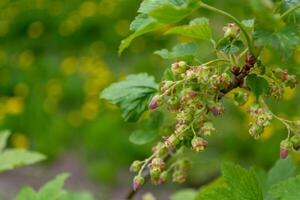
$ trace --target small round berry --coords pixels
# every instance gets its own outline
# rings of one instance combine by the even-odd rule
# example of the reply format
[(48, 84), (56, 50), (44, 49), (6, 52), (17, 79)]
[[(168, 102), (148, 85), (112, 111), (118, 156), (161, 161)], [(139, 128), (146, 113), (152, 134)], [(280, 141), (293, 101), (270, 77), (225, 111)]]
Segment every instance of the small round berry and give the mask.
[(133, 172), (138, 172), (140, 170), (143, 163), (142, 161), (137, 160), (135, 161), (134, 161), (130, 167), (130, 171)]

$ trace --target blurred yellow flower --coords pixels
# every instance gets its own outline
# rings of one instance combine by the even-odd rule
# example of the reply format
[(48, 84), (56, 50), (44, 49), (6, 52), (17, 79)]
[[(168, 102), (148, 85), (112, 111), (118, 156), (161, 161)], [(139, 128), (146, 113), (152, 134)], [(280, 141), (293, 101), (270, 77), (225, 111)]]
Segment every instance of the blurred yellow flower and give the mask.
[(59, 33), (63, 36), (67, 36), (73, 33), (81, 23), (82, 21), (82, 19), (78, 12), (73, 12), (67, 20), (62, 21), (59, 27)]
[(128, 35), (129, 31), (128, 32), (129, 28), (130, 22), (129, 20), (119, 20), (115, 25), (114, 27), (116, 32), (117, 32), (117, 34), (123, 37), (127, 35)]
[(9, 31), (10, 27), (9, 22), (5, 20), (0, 20), (0, 37), (2, 37), (6, 36), (6, 35)]
[(23, 103), (23, 98), (19, 97), (11, 97), (6, 100), (6, 102), (5, 109), (8, 114), (13, 114), (15, 115), (21, 113), (23, 111), (23, 107), (24, 101)]
[(297, 93), (296, 89), (292, 89), (288, 87), (285, 87), (283, 99), (286, 100), (290, 100), (294, 98)]
[(73, 56), (69, 56), (64, 59), (60, 65), (62, 71), (65, 75), (69, 75), (73, 74), (76, 70), (77, 68), (78, 62), (77, 58)]
[(81, 110), (83, 118), (90, 120), (91, 120), (97, 117), (97, 115), (99, 107), (99, 99), (97, 98), (93, 100), (89, 100), (84, 103)]
[(53, 97), (57, 99), (60, 99), (62, 96), (62, 88), (59, 81), (60, 80), (52, 79), (48, 81), (47, 86), (47, 92), (48, 96)]
[(108, 16), (112, 14), (114, 13), (112, 12), (116, 12), (116, 5), (118, 4), (118, 0), (113, 0), (115, 1), (109, 0), (102, 0), (98, 5), (98, 13), (101, 15)]
[(21, 133), (16, 133), (12, 135), (12, 139), (11, 139), (13, 147), (19, 149), (28, 149), (29, 143), (29, 142), (25, 134)]
[(95, 15), (97, 7), (97, 4), (93, 1), (86, 1), (82, 3), (80, 7), (80, 11), (79, 12), (82, 17), (93, 17), (91, 16)]
[(273, 135), (275, 128), (274, 130), (274, 125), (272, 124), (268, 126), (267, 126), (264, 131), (261, 137), (262, 140), (267, 140)]
[(19, 64), (21, 69), (27, 69), (33, 64), (35, 60), (35, 56), (33, 52), (31, 50), (27, 50), (23, 52), (19, 55)]
[(44, 26), (42, 22), (38, 21), (36, 22), (35, 22), (31, 24), (30, 25), (27, 30), (27, 33), (30, 38), (37, 38), (41, 36), (43, 34), (44, 30)]

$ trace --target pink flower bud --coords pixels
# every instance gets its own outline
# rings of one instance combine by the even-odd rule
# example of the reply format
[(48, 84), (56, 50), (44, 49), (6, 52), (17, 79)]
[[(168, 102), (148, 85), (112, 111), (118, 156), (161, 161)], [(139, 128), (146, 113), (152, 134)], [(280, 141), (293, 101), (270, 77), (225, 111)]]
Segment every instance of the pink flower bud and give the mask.
[(135, 176), (133, 182), (133, 190), (135, 191), (141, 188), (141, 187), (144, 183), (144, 178), (141, 176)]
[(280, 157), (281, 159), (285, 159), (288, 155), (289, 153), (288, 149), (281, 147), (280, 150)]
[(151, 111), (152, 110), (156, 109), (159, 105), (159, 97), (160, 99), (159, 95), (155, 95), (151, 100), (148, 107)]

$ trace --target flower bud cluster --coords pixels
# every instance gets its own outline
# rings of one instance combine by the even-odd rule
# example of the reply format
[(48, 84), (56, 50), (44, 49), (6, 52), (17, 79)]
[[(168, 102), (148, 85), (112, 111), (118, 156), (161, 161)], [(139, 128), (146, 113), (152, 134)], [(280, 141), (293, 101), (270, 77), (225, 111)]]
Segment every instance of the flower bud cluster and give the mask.
[(240, 29), (237, 25), (233, 23), (231, 23), (227, 24), (224, 28), (223, 26), (224, 35), (224, 38), (226, 38), (230, 40), (232, 40), (238, 38), (240, 34)]
[(275, 69), (273, 73), (274, 73), (275, 77), (281, 81), (286, 87), (295, 88), (298, 83), (298, 81), (295, 75), (289, 75), (288, 70), (286, 69), (282, 69), (278, 68), (276, 69)]
[(265, 127), (269, 125), (271, 120), (272, 120), (272, 114), (266, 109), (262, 107), (258, 104), (254, 104), (249, 110), (250, 114), (254, 119), (254, 122), (251, 122), (249, 126), (250, 126), (249, 131), (250, 135), (254, 137), (255, 139), (259, 139), (262, 134), (264, 131)]
[(187, 173), (190, 168), (191, 163), (187, 160), (182, 160), (177, 162), (174, 168), (174, 169), (172, 177), (173, 182), (182, 183), (186, 181), (187, 177)]

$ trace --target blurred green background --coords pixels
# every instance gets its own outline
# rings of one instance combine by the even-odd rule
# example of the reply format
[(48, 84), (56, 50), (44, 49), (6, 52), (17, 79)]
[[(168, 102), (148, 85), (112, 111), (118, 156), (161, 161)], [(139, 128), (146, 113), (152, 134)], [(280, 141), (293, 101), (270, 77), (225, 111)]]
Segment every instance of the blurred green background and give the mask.
[[(123, 78), (126, 74), (144, 72), (154, 75), (158, 82), (164, 70), (173, 62), (163, 60), (151, 52), (163, 48), (170, 48), (179, 41), (186, 41), (185, 37), (163, 36), (161, 32), (144, 36), (134, 41), (132, 45), (120, 58), (117, 54), (117, 49), (121, 40), (129, 34), (129, 26), (141, 1), (134, 0), (11, 0), (0, 0), (0, 129), (10, 129), (13, 134), (10, 140), (10, 147), (27, 148), (47, 154), (48, 160), (44, 165), (50, 165), (63, 155), (75, 154), (85, 167), (89, 179), (98, 183), (110, 191), (122, 185), (131, 185), (131, 175), (128, 171), (128, 167), (133, 160), (145, 158), (150, 152), (151, 144), (140, 146), (129, 143), (128, 136), (135, 128), (137, 124), (124, 124), (118, 109), (99, 99), (99, 93), (112, 82)], [(267, 130), (262, 140), (254, 141), (249, 135), (247, 129), (249, 120), (245, 111), (238, 108), (225, 99), (227, 106), (225, 115), (219, 119), (216, 118), (218, 134), (210, 139), (210, 148), (202, 154), (191, 154), (194, 164), (188, 184), (176, 187), (196, 186), (208, 177), (217, 174), (221, 160), (230, 160), (246, 165), (255, 165), (267, 169), (278, 157), (279, 143), (285, 136), (285, 128), (275, 121)], [(283, 102), (270, 102), (275, 113), (294, 119), (299, 119), (300, 107), (300, 91), (287, 91)], [(289, 68), (292, 73), (299, 74), (300, 50), (299, 48), (289, 60), (281, 60), (277, 53), (265, 49), (262, 59), (267, 66), (282, 63), (280, 67)], [(226, 0), (207, 0), (206, 2), (233, 13), (240, 19), (250, 18), (251, 14), (246, 1)], [(216, 37), (221, 34), (222, 26), (230, 21), (221, 17), (201, 10), (193, 16), (209, 16)], [(205, 60), (210, 51), (203, 45), (200, 59)]]

